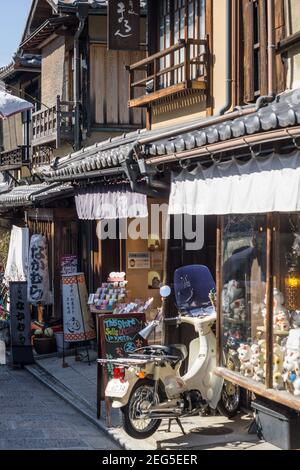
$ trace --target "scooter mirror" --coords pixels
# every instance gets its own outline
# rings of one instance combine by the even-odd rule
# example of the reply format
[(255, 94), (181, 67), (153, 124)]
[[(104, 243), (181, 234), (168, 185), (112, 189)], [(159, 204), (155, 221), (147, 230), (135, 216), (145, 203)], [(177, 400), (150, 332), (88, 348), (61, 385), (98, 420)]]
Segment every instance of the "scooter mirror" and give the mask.
[(167, 285), (160, 287), (160, 293), (161, 297), (166, 298), (170, 296), (171, 294), (171, 288)]

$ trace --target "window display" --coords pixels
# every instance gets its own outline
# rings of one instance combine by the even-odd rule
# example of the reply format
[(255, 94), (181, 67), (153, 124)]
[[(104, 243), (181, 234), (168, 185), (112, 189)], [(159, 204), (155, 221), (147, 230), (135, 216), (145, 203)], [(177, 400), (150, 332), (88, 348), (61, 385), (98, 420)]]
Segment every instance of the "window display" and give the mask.
[(273, 380), (273, 387), (282, 390), (286, 390), (295, 396), (300, 396), (300, 323), (299, 319), (300, 311), (300, 275), (299, 271), (300, 251), (300, 214), (282, 214), (276, 217), (276, 230), (274, 240), (273, 254), (274, 264), (274, 281), (278, 287), (284, 294), (281, 299), (282, 308), (278, 309), (274, 308), (273, 316), (274, 322), (273, 329), (274, 335)]
[[(288, 214), (271, 214), (272, 230), (267, 243), (267, 215), (231, 215), (223, 218), (222, 234), (221, 305), (221, 335), (223, 355), (223, 364), (226, 368), (237, 372), (247, 379), (267, 385), (267, 369), (271, 370), (270, 375), (274, 390), (287, 392), (295, 397), (300, 397), (300, 213)], [(267, 323), (267, 295), (272, 289), (273, 295), (271, 322)], [(272, 322), (272, 334), (267, 347), (268, 329)], [(269, 253), (269, 270), (267, 274), (267, 253)], [(267, 350), (274, 352), (268, 356)], [(268, 274), (271, 281), (267, 282)]]
[(264, 320), (265, 314), (266, 278), (266, 216), (241, 216), (229, 216), (224, 219), (222, 253), (223, 251), (222, 282), (223, 344), (225, 365), (231, 369), (237, 370), (246, 377), (252, 377), (258, 381), (262, 381), (264, 376), (264, 353), (265, 343), (264, 339), (265, 329)]

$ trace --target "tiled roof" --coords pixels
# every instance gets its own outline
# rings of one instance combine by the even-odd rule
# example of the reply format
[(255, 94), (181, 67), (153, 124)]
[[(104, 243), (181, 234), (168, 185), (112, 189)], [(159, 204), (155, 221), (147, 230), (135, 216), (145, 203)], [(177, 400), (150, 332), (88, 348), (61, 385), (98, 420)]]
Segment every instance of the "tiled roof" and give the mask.
[[(108, 1), (106, 0), (87, 0), (87, 4), (88, 3), (92, 5), (94, 4), (96, 6), (105, 6), (106, 8)], [(52, 0), (52, 2), (58, 5), (61, 4), (75, 4), (79, 1), (77, 0)], [(147, 5), (147, 1), (145, 0), (141, 0), (140, 2), (142, 7), (144, 7)]]
[(21, 56), (16, 55), (13, 59), (11, 63), (7, 65), (0, 68), (0, 79), (4, 80), (17, 72), (26, 69), (26, 71), (31, 68), (33, 72), (41, 68), (41, 56), (39, 55), (25, 54)]
[(118, 136), (99, 143), (70, 154), (58, 160), (57, 164), (54, 169), (49, 166), (39, 169), (39, 174), (47, 179), (70, 177), (82, 174), (88, 174), (94, 171), (100, 171), (120, 168), (136, 141), (143, 136), (148, 134), (149, 132), (143, 129)]
[(205, 127), (196, 131), (179, 135), (150, 144), (146, 149), (147, 154), (153, 156), (162, 156), (202, 147), (219, 142), (267, 131), (299, 125), (300, 123), (300, 89), (298, 89), (278, 96), (274, 102), (249, 115), (215, 125)]
[(155, 136), (161, 132), (141, 130), (120, 136), (94, 145), (60, 159), (55, 167), (45, 167), (38, 171), (46, 180), (70, 180), (82, 177), (96, 176), (119, 168), (122, 172), (122, 164), (126, 159), (135, 144), (145, 137), (153, 137), (153, 143), (144, 145), (144, 156), (162, 156), (184, 151), (203, 147), (218, 142), (227, 141), (238, 137), (256, 134), (275, 129), (286, 128), (300, 124), (300, 90), (295, 90), (278, 96), (274, 102), (251, 114), (227, 121), (217, 125), (208, 126), (195, 131), (178, 135), (178, 126), (166, 129), (172, 133), (174, 129), (174, 136), (167, 139), (155, 141)]
[(63, 194), (65, 196), (73, 194), (73, 189), (71, 185), (67, 184), (63, 185), (55, 183), (50, 185), (46, 183), (32, 185), (20, 186), (14, 187), (11, 191), (0, 195), (0, 208), (5, 209), (13, 207), (32, 205), (35, 202), (39, 202), (54, 198)]

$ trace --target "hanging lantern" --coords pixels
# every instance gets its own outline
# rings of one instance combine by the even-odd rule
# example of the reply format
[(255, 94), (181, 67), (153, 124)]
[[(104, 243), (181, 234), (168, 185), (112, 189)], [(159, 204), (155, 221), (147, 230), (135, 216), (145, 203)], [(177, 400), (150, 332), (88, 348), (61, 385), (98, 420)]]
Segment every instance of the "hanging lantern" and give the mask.
[(292, 311), (297, 309), (299, 305), (299, 299), (300, 289), (299, 291), (300, 285), (300, 278), (299, 273), (297, 267), (294, 265), (289, 268), (287, 275), (285, 279), (285, 300), (287, 309)]

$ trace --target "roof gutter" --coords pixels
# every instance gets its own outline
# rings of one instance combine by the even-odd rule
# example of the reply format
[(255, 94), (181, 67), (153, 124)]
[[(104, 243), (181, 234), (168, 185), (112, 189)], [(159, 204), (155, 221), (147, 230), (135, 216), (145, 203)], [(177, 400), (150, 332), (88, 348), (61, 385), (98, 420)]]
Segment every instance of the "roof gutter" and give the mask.
[(267, 143), (284, 140), (285, 139), (296, 139), (300, 137), (300, 125), (286, 129), (278, 129), (273, 131), (265, 132), (253, 135), (249, 135), (246, 137), (241, 137), (234, 139), (229, 139), (228, 141), (216, 143), (201, 147), (198, 147), (192, 150), (175, 153), (174, 154), (152, 157), (145, 160), (145, 165), (158, 165), (164, 163), (172, 163), (184, 160), (188, 160), (206, 156), (211, 156), (220, 153), (239, 149), (247, 147), (250, 148), (254, 145)]

